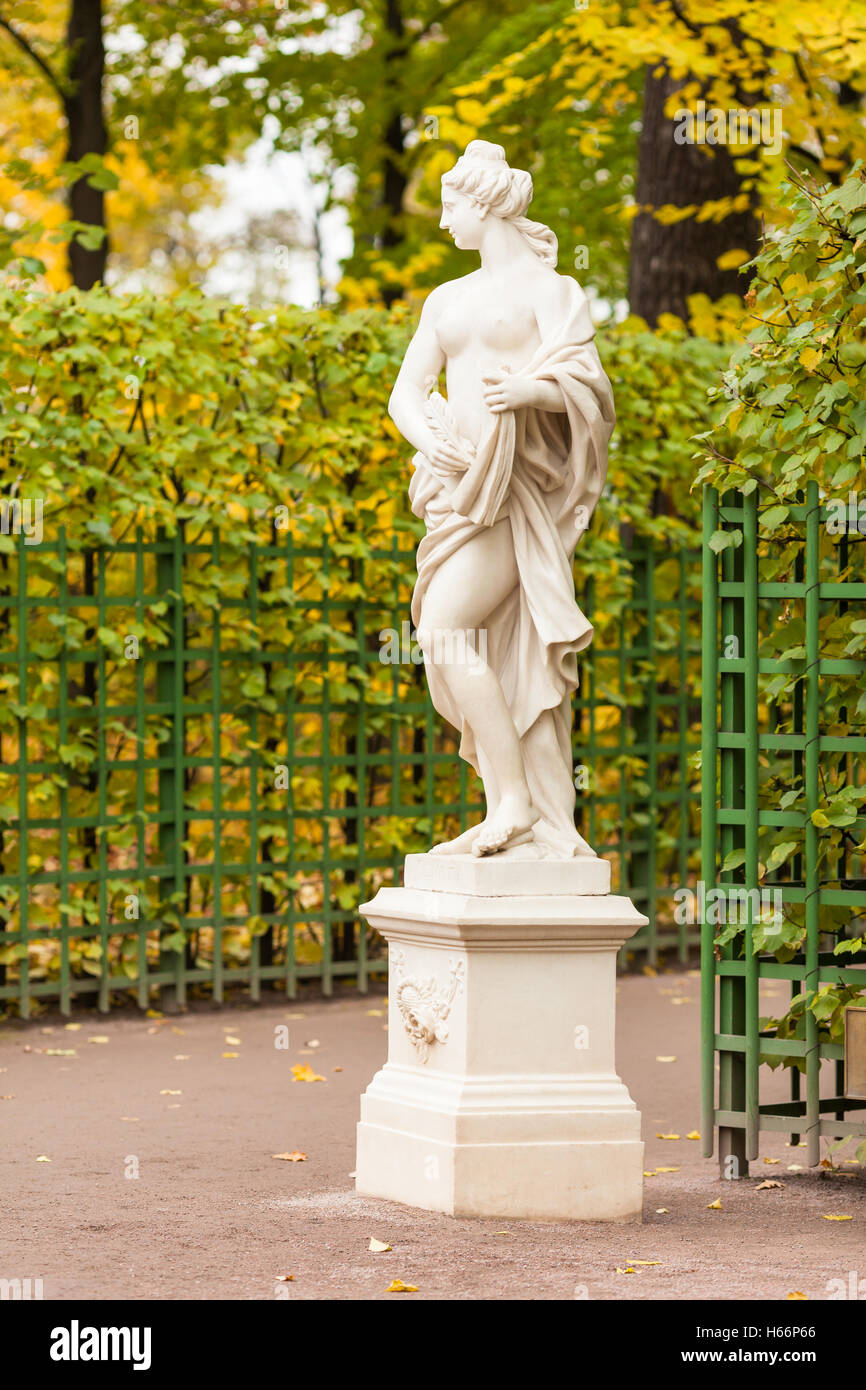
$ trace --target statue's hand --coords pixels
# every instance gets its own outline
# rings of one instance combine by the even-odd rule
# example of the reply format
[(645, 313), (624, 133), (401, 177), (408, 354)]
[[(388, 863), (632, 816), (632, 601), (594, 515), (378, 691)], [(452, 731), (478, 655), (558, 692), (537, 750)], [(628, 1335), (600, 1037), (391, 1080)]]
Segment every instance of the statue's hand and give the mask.
[(512, 375), (505, 367), (487, 373), (482, 376), (484, 401), (491, 413), (497, 414), (507, 410), (513, 411), (532, 404), (534, 399), (535, 385), (531, 378), (516, 374)]

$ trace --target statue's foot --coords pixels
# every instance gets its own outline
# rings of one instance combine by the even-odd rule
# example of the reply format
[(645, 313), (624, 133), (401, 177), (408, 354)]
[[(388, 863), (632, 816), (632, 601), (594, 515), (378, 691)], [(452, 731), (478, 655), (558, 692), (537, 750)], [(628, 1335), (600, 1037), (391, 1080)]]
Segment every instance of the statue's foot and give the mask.
[(515, 845), (525, 843), (533, 839), (532, 827), (540, 818), (540, 813), (534, 807), (527, 803), (522, 807), (513, 805), (508, 799), (504, 799), (492, 817), (484, 823), (472, 847), (472, 851), (477, 857), (503, 851)]
[(470, 828), (453, 839), (434, 845), (429, 852), (434, 855), (449, 855), (470, 853), (479, 834), (485, 826), (486, 820)]

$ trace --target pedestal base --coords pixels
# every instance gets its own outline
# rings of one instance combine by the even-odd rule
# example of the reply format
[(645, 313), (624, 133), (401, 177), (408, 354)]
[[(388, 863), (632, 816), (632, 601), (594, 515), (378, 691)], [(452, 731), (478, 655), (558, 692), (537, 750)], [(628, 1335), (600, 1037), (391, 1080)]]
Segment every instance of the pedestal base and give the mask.
[[(389, 941), (389, 1058), (362, 1098), (356, 1160), (356, 1191), (458, 1216), (522, 1219), (641, 1221), (643, 1156), (639, 1113), (614, 1068), (615, 964), (618, 947), (645, 922), (627, 898), (539, 892), (493, 896), (483, 888), (473, 893), (410, 888), (385, 888), (360, 911)], [(465, 883), (465, 870), (440, 865), (444, 889), (451, 873)]]

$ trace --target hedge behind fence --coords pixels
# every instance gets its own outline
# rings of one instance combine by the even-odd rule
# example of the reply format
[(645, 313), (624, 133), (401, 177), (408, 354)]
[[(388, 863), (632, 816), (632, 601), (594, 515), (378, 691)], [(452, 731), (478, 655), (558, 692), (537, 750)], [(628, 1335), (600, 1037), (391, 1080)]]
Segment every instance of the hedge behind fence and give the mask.
[[(87, 980), (104, 1008), (125, 980), (145, 1005), (154, 984), (210, 982), (218, 996), (230, 978), (283, 980), (366, 971), (368, 939), (357, 940), (357, 904), (411, 851), (459, 823), (479, 789), (455, 755), (455, 739), (429, 709), (420, 665), (381, 663), (382, 630), (407, 624), (419, 524), (408, 508), (409, 453), (386, 416), (387, 398), (412, 327), (406, 310), (252, 312), (186, 292), (171, 299), (70, 291), (46, 298), (8, 289), (0, 294), (0, 407), (4, 502), (42, 503), (42, 543), (0, 533), (0, 915), (0, 967), (8, 973), (5, 995), (59, 995), (64, 1006)], [(656, 335), (631, 322), (599, 341), (621, 416), (611, 454), (609, 487), (576, 561), (578, 591), (590, 589), (598, 652), (619, 647), (620, 659), (599, 667), (580, 736), (597, 751), (591, 786), (596, 844), (658, 832), (665, 853), (652, 863), (652, 895), (678, 886), (689, 856), (681, 802), (652, 806), (657, 827), (649, 826), (642, 783), (648, 759), (628, 747), (645, 739), (649, 690), (696, 694), (697, 665), (684, 635), (683, 576), (696, 602), (698, 576), (679, 564), (648, 573), (645, 542), (672, 554), (696, 536), (690, 435), (712, 422), (706, 383), (720, 373), (726, 350), (673, 324)], [(653, 728), (679, 735), (692, 707), (674, 700), (653, 709)], [(682, 737), (678, 749), (653, 758), (653, 775), (682, 780)], [(646, 590), (670, 603), (655, 615), (647, 647)]]

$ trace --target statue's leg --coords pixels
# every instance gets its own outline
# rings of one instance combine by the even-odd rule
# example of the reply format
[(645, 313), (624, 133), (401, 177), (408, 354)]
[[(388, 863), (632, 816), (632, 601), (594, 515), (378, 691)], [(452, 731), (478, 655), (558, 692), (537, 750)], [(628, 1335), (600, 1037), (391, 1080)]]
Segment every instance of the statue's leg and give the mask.
[(444, 562), (428, 584), (417, 636), (428, 663), (435, 666), (490, 766), (499, 796), (498, 805), (489, 813), (472, 846), (475, 853), (493, 853), (526, 836), (539, 815), (532, 804), (524, 768), (521, 743), (496, 673), (481, 654), (485, 648), (479, 639), (487, 620), (519, 582), (509, 519), (505, 518), (493, 527), (482, 529)]
[(477, 751), (487, 809), (487, 815), (481, 822), (469, 828), (453, 839), (441, 842), (431, 848), (431, 853), (441, 855), (471, 853), (478, 836), (487, 824), (489, 817), (495, 813), (500, 797), (492, 765), (479, 744)]

